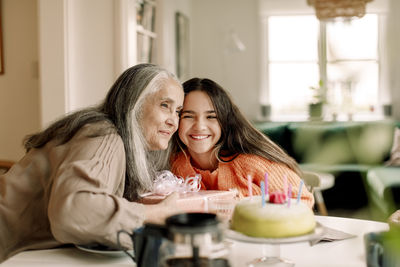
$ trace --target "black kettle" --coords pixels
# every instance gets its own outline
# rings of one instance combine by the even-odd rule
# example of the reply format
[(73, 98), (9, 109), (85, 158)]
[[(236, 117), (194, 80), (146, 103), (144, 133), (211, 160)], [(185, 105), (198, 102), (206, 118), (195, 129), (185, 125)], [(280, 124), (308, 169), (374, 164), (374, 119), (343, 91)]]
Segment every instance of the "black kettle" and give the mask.
[(183, 213), (166, 218), (166, 225), (146, 224), (140, 228), (135, 230), (132, 235), (122, 229), (118, 234), (118, 240), (121, 233), (129, 234), (133, 243), (134, 251), (134, 256), (127, 253), (136, 263), (137, 267), (169, 267), (171, 266), (178, 267), (182, 266), (187, 267), (226, 267), (231, 266), (228, 259), (229, 249), (227, 245), (223, 242), (223, 232), (220, 223), (215, 214), (207, 213)]

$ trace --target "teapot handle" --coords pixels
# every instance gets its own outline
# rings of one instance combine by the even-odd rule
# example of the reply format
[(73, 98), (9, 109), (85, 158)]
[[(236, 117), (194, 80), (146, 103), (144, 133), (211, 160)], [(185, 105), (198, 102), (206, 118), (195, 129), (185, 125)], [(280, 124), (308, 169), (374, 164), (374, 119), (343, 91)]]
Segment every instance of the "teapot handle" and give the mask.
[(118, 230), (117, 237), (117, 243), (120, 249), (126, 254), (135, 262), (136, 262), (136, 261), (135, 257), (133, 253), (132, 254), (128, 252), (128, 250), (123, 247), (120, 241), (120, 234), (125, 234), (129, 236), (132, 241), (132, 246), (133, 244), (133, 239), (130, 233), (124, 230), (120, 230), (119, 232)]
[[(120, 249), (126, 254), (136, 263), (137, 267), (158, 267), (159, 255), (158, 251), (159, 249), (163, 238), (166, 237), (168, 232), (166, 227), (162, 225), (154, 224), (146, 224), (142, 227), (138, 228), (133, 231), (133, 235), (125, 230), (118, 231), (117, 236), (117, 242)], [(133, 245), (133, 254), (129, 253), (122, 245), (120, 238), (121, 234), (127, 234), (132, 241)]]

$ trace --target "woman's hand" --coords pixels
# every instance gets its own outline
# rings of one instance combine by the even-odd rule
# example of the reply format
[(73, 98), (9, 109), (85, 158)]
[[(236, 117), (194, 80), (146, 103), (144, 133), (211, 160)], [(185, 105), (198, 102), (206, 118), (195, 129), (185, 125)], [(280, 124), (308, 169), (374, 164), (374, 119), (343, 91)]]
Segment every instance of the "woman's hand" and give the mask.
[(177, 207), (177, 200), (179, 196), (179, 195), (176, 191), (165, 198), (164, 200), (157, 204), (149, 205), (145, 205), (145, 222), (147, 223), (151, 223), (164, 224), (166, 218), (173, 215), (181, 212), (180, 208)]

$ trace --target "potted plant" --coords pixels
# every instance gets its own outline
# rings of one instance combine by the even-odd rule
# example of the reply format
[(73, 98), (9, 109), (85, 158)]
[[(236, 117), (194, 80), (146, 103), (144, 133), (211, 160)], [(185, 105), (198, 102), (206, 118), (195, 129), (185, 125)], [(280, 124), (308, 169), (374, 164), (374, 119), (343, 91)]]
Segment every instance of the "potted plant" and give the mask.
[(323, 117), (323, 108), (326, 101), (326, 88), (325, 88), (322, 80), (320, 80), (317, 87), (310, 86), (310, 88), (312, 92), (312, 98), (310, 103), (309, 104), (309, 115), (310, 119), (315, 120), (322, 119)]

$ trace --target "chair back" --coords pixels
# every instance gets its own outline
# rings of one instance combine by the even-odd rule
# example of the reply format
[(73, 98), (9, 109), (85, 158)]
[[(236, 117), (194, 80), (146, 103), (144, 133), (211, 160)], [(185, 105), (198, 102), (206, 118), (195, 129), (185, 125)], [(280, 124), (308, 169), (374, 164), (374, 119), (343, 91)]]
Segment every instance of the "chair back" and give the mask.
[(11, 161), (0, 160), (0, 174), (6, 173), (12, 166), (14, 163), (15, 162)]
[(392, 228), (400, 230), (400, 209), (396, 211), (392, 214), (391, 215), (388, 219), (388, 221), (390, 228)]
[(305, 184), (305, 185), (310, 192), (313, 193), (315, 187), (319, 187), (320, 185), (320, 178), (318, 174), (314, 172), (307, 171), (303, 171), (303, 175), (302, 178)]

